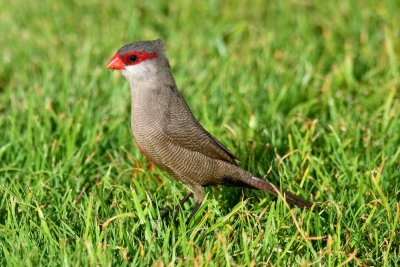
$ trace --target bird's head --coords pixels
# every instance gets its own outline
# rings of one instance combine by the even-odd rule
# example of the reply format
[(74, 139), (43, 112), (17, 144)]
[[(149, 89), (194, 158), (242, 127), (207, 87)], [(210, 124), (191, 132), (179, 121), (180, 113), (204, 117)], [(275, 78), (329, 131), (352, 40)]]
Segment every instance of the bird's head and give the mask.
[(168, 65), (168, 63), (164, 55), (164, 51), (163, 42), (160, 40), (155, 40), (151, 41), (140, 41), (128, 44), (120, 48), (116, 54), (112, 57), (107, 66), (108, 69), (117, 70), (121, 70), (122, 75), (129, 80), (149, 73), (157, 70), (157, 68), (161, 66)]

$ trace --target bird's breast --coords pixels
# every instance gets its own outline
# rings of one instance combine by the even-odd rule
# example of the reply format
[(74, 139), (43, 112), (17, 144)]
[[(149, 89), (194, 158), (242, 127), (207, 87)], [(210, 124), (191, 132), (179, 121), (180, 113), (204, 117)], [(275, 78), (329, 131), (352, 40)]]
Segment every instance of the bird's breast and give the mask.
[(154, 103), (144, 101), (141, 104), (140, 99), (134, 99), (132, 104), (131, 121), (131, 127), (134, 138), (137, 145), (139, 149), (147, 158), (153, 162), (158, 165), (162, 165), (162, 161), (161, 153), (166, 149), (165, 146), (166, 141), (163, 132), (163, 128), (162, 113), (154, 105)]

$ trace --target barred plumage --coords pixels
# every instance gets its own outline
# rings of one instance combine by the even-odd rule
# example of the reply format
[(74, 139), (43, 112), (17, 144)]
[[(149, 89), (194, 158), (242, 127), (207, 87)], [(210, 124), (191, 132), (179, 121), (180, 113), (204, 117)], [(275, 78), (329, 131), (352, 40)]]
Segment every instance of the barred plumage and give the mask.
[[(138, 145), (148, 158), (162, 169), (167, 171), (176, 179), (187, 185), (194, 195), (196, 205), (189, 218), (188, 223), (204, 199), (204, 186), (223, 184), (233, 186), (243, 186), (262, 190), (277, 195), (279, 187), (273, 185), (267, 181), (255, 177), (251, 174), (236, 165), (237, 157), (202, 127), (190, 110), (186, 102), (178, 90), (167, 59), (164, 54), (164, 47), (161, 40), (143, 41), (129, 44), (122, 47), (110, 62), (108, 68), (122, 70), (122, 73), (129, 82), (132, 96), (132, 110), (131, 125), (134, 136)], [(311, 204), (288, 192), (285, 193), (287, 200), (299, 206), (310, 208)], [(127, 59), (127, 55), (135, 55)]]

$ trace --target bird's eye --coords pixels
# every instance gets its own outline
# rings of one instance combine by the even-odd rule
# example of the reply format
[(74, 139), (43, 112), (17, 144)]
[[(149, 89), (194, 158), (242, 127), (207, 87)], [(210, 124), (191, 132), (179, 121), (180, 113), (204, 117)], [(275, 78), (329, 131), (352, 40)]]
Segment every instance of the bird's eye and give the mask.
[(131, 62), (135, 62), (137, 60), (137, 56), (135, 55), (131, 55), (129, 58), (129, 59)]

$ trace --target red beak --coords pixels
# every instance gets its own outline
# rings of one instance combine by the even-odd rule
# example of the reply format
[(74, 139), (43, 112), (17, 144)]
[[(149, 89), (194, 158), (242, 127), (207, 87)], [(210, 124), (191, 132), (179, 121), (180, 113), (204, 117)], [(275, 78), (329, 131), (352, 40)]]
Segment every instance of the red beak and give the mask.
[(117, 53), (112, 57), (107, 66), (107, 69), (120, 70), (125, 69), (125, 65), (122, 60), (119, 54)]

